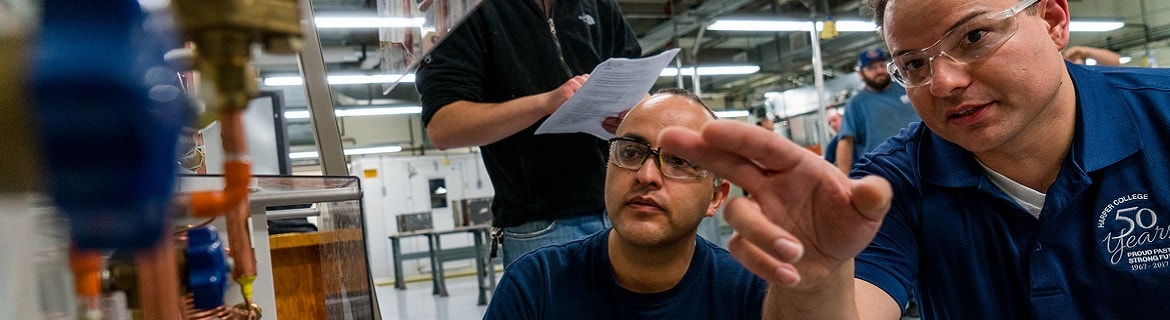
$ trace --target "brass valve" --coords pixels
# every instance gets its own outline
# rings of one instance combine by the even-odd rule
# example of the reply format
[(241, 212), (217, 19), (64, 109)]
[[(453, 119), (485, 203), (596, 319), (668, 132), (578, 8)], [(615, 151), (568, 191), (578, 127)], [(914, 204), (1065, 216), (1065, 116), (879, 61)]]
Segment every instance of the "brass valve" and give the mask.
[(302, 48), (301, 14), (296, 0), (220, 0), (216, 1), (196, 0), (178, 0), (173, 2), (179, 26), (188, 39), (195, 43), (196, 56), (195, 63), (204, 81), (204, 85), (213, 96), (206, 99), (210, 115), (223, 108), (230, 110), (242, 110), (257, 92), (256, 75), (251, 65), (251, 44), (262, 44), (266, 51), (276, 54), (294, 54)]

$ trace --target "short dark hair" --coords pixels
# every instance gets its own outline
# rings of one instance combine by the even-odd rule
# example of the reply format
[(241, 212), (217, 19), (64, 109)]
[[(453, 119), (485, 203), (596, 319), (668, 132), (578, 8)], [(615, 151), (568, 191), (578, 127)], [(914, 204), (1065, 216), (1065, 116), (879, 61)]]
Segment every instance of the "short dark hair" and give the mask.
[(718, 117), (713, 110), (704, 103), (701, 98), (691, 91), (683, 88), (671, 87), (667, 88), (660, 89), (654, 92), (654, 95), (663, 94), (669, 94), (684, 97), (689, 99), (697, 103), (706, 109), (713, 118), (718, 119)]
[(883, 25), (883, 19), (885, 10), (889, 0), (869, 0), (868, 4), (874, 16), (873, 17), (874, 22), (880, 29)]

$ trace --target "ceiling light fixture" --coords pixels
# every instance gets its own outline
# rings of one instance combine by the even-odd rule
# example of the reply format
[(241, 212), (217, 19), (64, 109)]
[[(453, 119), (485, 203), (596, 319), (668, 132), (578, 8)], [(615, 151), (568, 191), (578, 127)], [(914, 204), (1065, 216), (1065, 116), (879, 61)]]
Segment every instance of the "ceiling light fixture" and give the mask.
[[(760, 68), (759, 66), (751, 65), (745, 65), (741, 66), (705, 66), (698, 67), (699, 76), (724, 75), (735, 75), (750, 74), (758, 72)], [(662, 70), (660, 74), (661, 77), (670, 77), (677, 76), (678, 70), (672, 67), (667, 67)], [(682, 70), (682, 75), (687, 76), (692, 76), (695, 68), (685, 67)]]
[[(808, 21), (786, 20), (759, 18), (722, 18), (717, 20), (707, 27), (708, 30), (727, 31), (745, 31), (768, 32), (791, 31), (811, 31), (811, 25)], [(836, 22), (836, 27), (839, 32), (852, 32), (875, 31), (877, 26), (873, 23), (868, 21), (854, 20), (841, 20)], [(823, 22), (817, 21), (816, 26), (817, 30), (822, 30)]]
[(425, 18), (383, 17), (316, 17), (314, 21), (318, 29), (342, 29), (365, 28), (421, 28), (425, 22)]
[(1124, 27), (1124, 22), (1112, 21), (1071, 21), (1069, 27), (1069, 32), (1105, 32), (1115, 30)]
[[(343, 150), (346, 156), (352, 155), (377, 154), (382, 153), (391, 153), (400, 152), (403, 148), (400, 146), (383, 146), (379, 147), (351, 148)], [(319, 155), (317, 151), (306, 151), (304, 152), (293, 152), (289, 153), (289, 159), (308, 159), (317, 158)]]
[[(397, 106), (393, 107), (387, 106), (382, 107), (369, 107), (341, 109), (335, 110), (335, 117), (349, 117), (374, 116), (412, 114), (417, 114), (421, 113), (421, 106)], [(308, 110), (297, 110), (293, 111), (286, 111), (284, 114), (286, 119), (306, 119), (310, 118), (310, 114)]]
[(730, 118), (747, 117), (750, 113), (745, 110), (729, 110), (725, 111), (715, 111), (716, 116), (719, 118)]
[[(730, 31), (774, 32), (793, 31), (802, 31), (806, 32), (811, 30), (809, 21), (773, 19), (765, 18), (720, 18), (708, 26), (706, 30)], [(1071, 21), (1069, 29), (1073, 32), (1102, 32), (1115, 30), (1124, 27), (1124, 22), (1112, 21)], [(839, 32), (854, 32), (873, 31), (878, 30), (873, 22), (857, 20), (840, 20), (835, 23)], [(817, 21), (816, 26), (817, 30), (821, 30), (824, 23)]]
[[(415, 74), (409, 74), (403, 75), (395, 74), (379, 74), (375, 75), (331, 75), (326, 77), (330, 85), (372, 84), (386, 83), (390, 83), (396, 80), (400, 83), (411, 83), (415, 81)], [(273, 76), (264, 78), (262, 82), (266, 86), (294, 86), (303, 85), (303, 78), (299, 76)]]

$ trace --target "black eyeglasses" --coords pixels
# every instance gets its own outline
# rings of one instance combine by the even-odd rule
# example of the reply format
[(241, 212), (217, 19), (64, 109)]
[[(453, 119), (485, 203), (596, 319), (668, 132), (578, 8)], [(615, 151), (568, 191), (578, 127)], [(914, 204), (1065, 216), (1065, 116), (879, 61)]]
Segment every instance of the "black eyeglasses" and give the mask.
[(663, 176), (676, 179), (695, 180), (708, 176), (709, 171), (699, 168), (689, 160), (667, 153), (661, 153), (660, 148), (652, 150), (650, 144), (630, 137), (616, 137), (609, 140), (610, 148), (610, 162), (622, 168), (635, 171), (641, 169), (647, 158), (653, 155)]

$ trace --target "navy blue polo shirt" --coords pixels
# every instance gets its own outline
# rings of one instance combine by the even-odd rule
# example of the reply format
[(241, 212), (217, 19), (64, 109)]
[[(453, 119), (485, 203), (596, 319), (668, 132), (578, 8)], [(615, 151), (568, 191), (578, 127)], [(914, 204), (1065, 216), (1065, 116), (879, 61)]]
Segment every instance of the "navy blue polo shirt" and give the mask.
[(937, 136), (922, 124), (914, 124), (866, 158), (852, 173), (854, 177), (875, 174), (888, 178), (896, 193), (892, 208), (871, 245), (856, 258), (856, 277), (881, 287), (900, 304), (906, 304), (911, 287), (916, 288), (925, 319), (1170, 319), (1170, 69), (1092, 68), (1069, 64), (1068, 68), (1077, 90), (1077, 116), (1075, 136), (1069, 154), (1054, 184), (1049, 188), (1039, 219), (1034, 218), (997, 187), (985, 175), (971, 153)]

